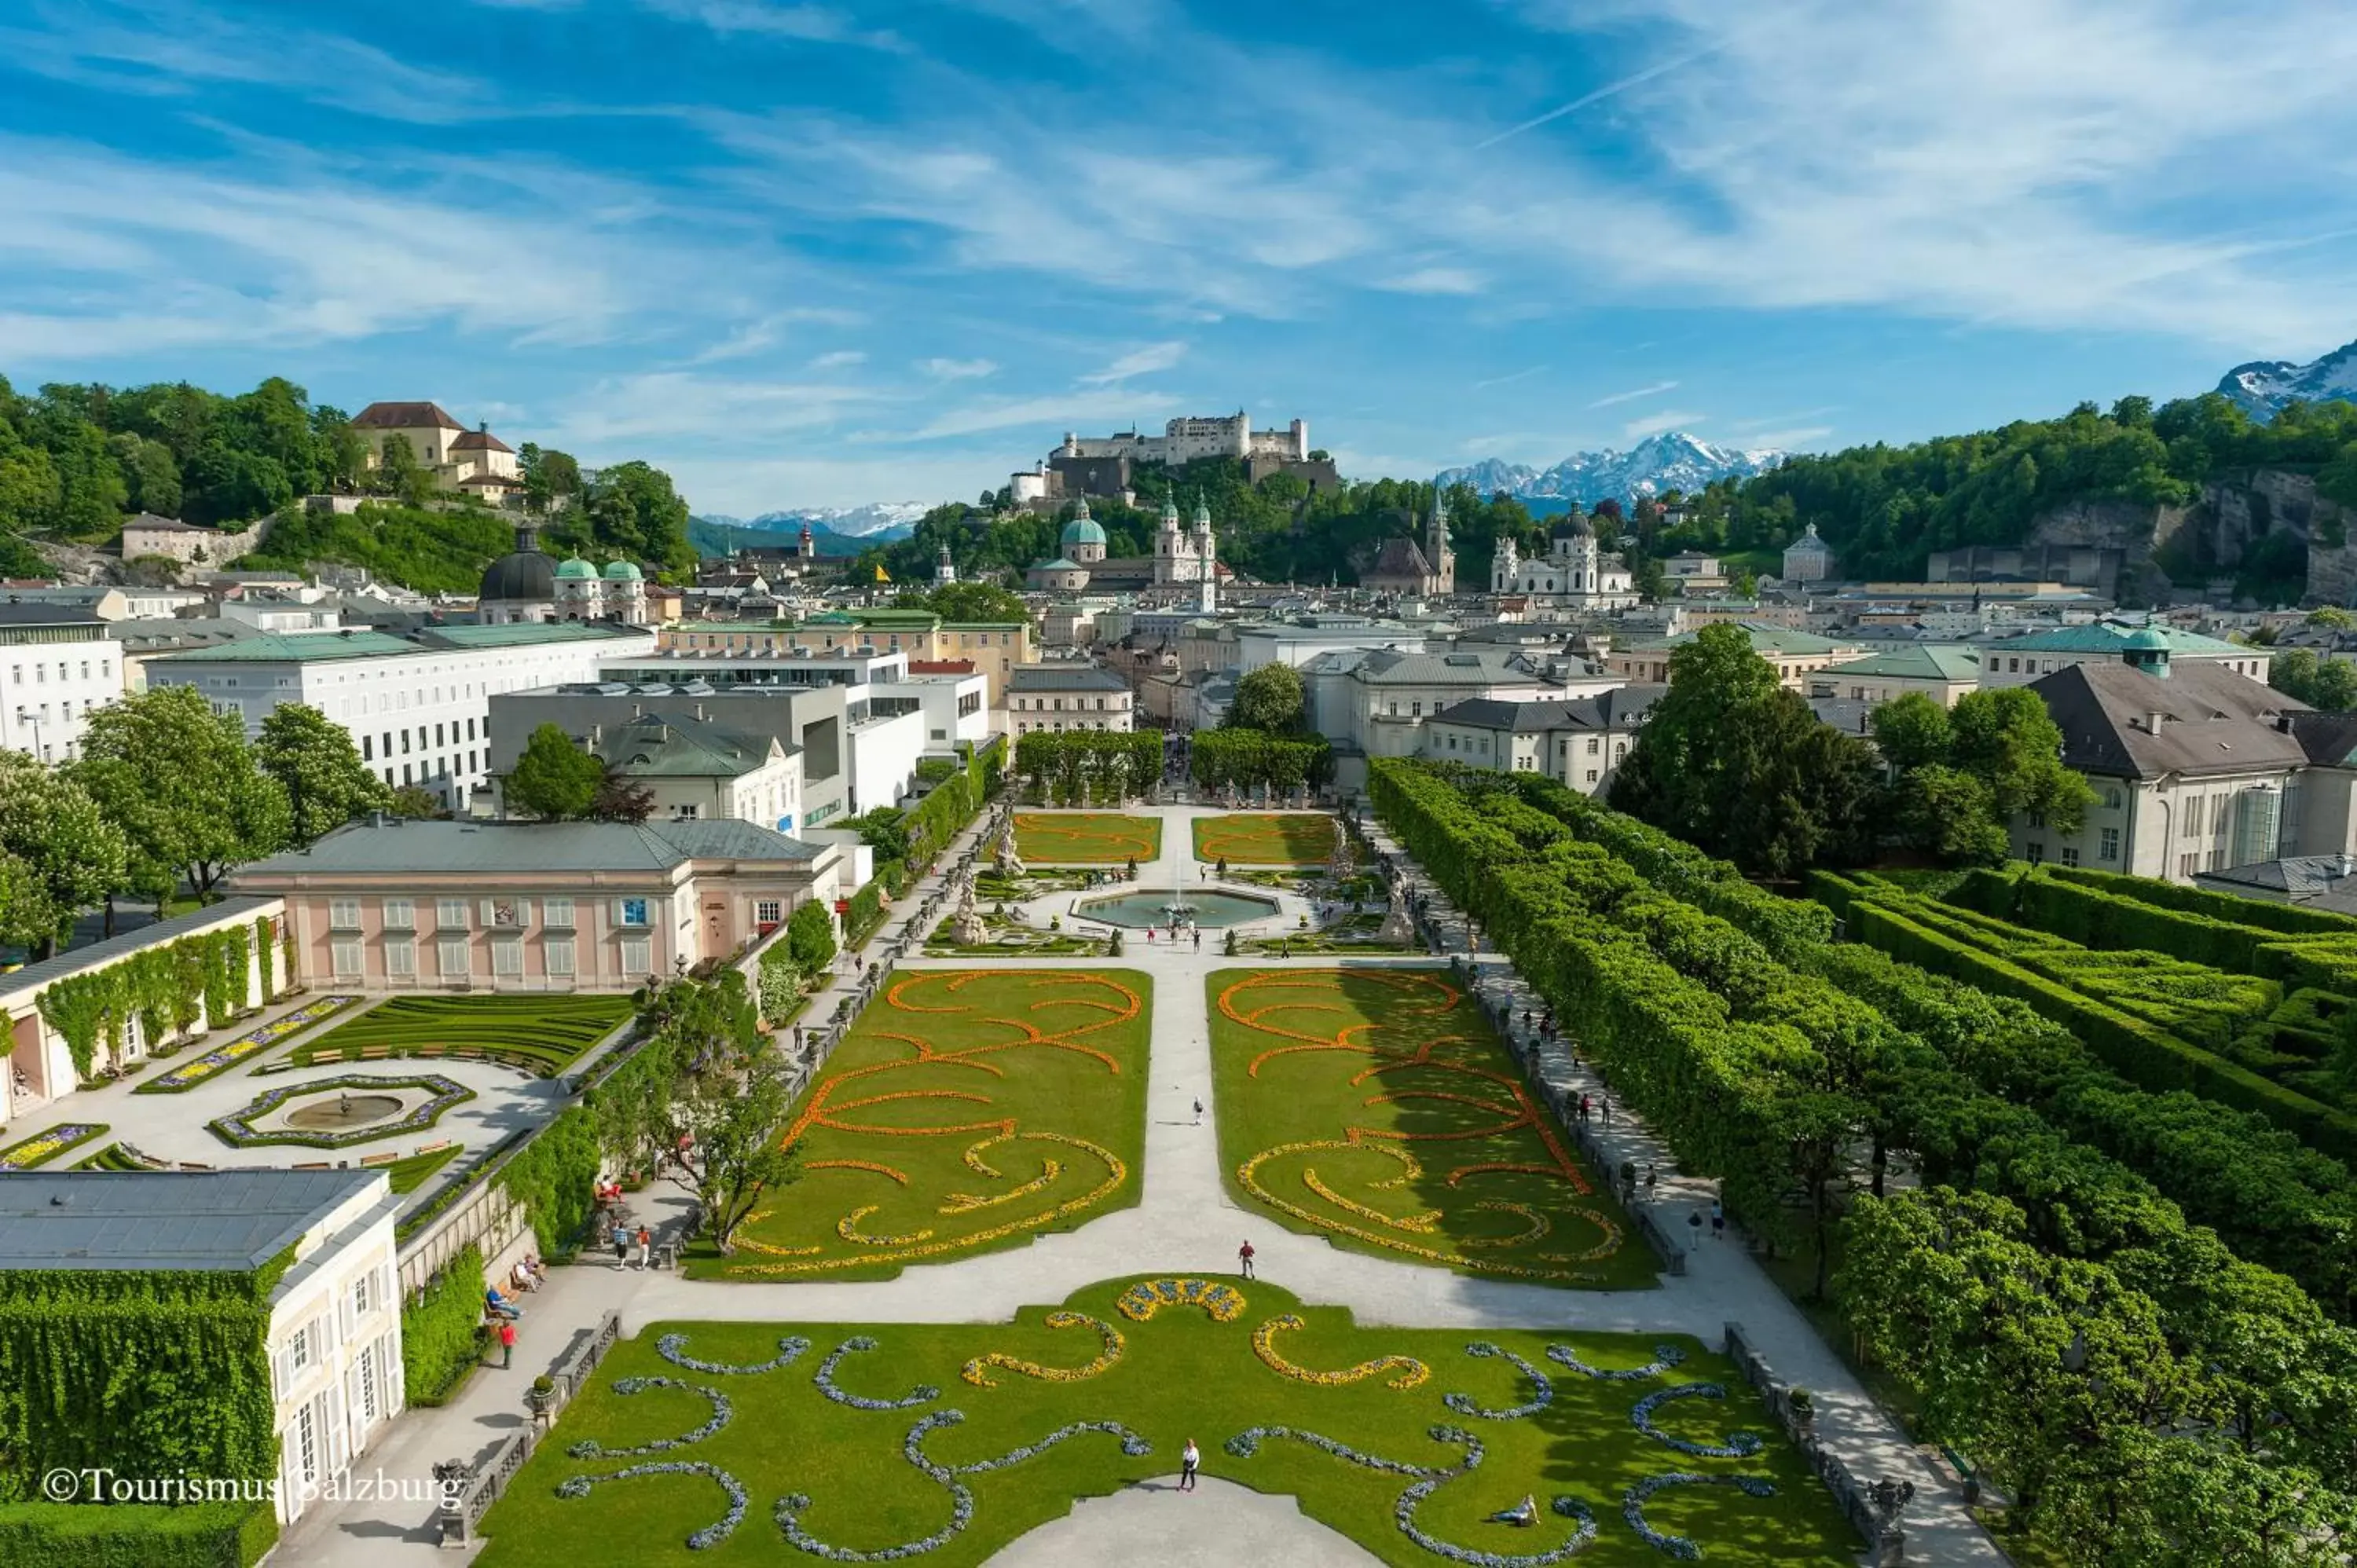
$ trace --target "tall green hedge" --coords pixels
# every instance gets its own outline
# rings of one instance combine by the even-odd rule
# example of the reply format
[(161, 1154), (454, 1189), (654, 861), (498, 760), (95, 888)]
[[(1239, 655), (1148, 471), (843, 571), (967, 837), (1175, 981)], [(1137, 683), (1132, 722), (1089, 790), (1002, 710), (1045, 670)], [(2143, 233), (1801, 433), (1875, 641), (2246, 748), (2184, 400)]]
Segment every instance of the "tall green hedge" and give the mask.
[(2153, 878), (2120, 875), (2089, 868), (2055, 866), (2043, 867), (2043, 875), (2116, 894), (2166, 908), (2265, 929), (2294, 936), (2334, 936), (2357, 938), (2357, 919), (2323, 911), (2222, 894)]
[(270, 1292), (284, 1271), (284, 1261), (254, 1273), (0, 1270), (0, 1502), (37, 1498), (40, 1477), (53, 1468), (106, 1467), (124, 1476), (267, 1477), (276, 1474), (279, 1454), (267, 1344)]
[(248, 930), (241, 926), (196, 935), (135, 952), (122, 962), (69, 976), (45, 988), (36, 1001), (38, 1011), (65, 1041), (79, 1074), (86, 1079), (91, 1074), (102, 1044), (112, 1054), (121, 1052), (131, 1019), (137, 1018), (151, 1049), (205, 1016), (216, 1027), (247, 1008), (250, 999)]
[(483, 1317), (484, 1266), (479, 1249), (469, 1244), (412, 1301), (404, 1303), (402, 1315), (403, 1355), (405, 1400), (410, 1406), (438, 1406), (447, 1402), (482, 1358), (479, 1326)]
[(0, 1563), (29, 1568), (251, 1568), (277, 1542), (278, 1530), (273, 1504), (263, 1502), (209, 1502), (176, 1505), (111, 1504), (101, 1506), (29, 1502), (0, 1505)]
[(601, 1167), (601, 1151), (592, 1115), (585, 1105), (575, 1105), (564, 1111), (505, 1165), (495, 1178), (508, 1196), (526, 1208), (543, 1259), (559, 1262), (573, 1255), (586, 1235), (595, 1206), (595, 1185)]

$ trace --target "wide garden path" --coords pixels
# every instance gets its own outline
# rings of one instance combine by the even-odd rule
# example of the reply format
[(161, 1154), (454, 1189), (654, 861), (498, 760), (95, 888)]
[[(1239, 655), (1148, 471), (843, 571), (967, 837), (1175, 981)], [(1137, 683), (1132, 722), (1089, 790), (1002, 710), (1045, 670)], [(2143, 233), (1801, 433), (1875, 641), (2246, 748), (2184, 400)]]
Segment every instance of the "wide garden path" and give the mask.
[[(1917, 1496), (1907, 1516), (1908, 1562), (1997, 1565), (2006, 1560), (1966, 1512), (1954, 1487), (1900, 1432), (1737, 1240), (1700, 1245), (1682, 1277), (1665, 1275), (1652, 1291), (1588, 1292), (1478, 1279), (1338, 1249), (1238, 1208), (1223, 1189), (1217, 1139), (1205, 975), (1220, 968), (1289, 966), (1286, 960), (1220, 957), (1215, 936), (1200, 950), (1132, 940), (1123, 959), (1029, 960), (1038, 966), (1140, 969), (1155, 979), (1151, 1071), (1141, 1203), (1017, 1250), (908, 1269), (889, 1282), (782, 1283), (688, 1280), (676, 1273), (622, 1271), (587, 1258), (528, 1302), (524, 1350), (514, 1371), (482, 1371), (449, 1408), (407, 1415), (371, 1462), (393, 1475), (425, 1474), (434, 1460), (482, 1452), (522, 1420), (522, 1388), (609, 1309), (620, 1313), (626, 1335), (659, 1320), (1003, 1322), (1023, 1305), (1056, 1303), (1082, 1284), (1140, 1272), (1232, 1273), (1239, 1242), (1252, 1240), (1260, 1273), (1312, 1301), (1349, 1306), (1365, 1323), (1456, 1327), (1560, 1327), (1590, 1331), (1692, 1335), (1717, 1348), (1732, 1320), (1780, 1379), (1813, 1391), (1820, 1439), (1865, 1479), (1910, 1478)], [(1337, 1564), (1374, 1561), (1282, 1499), (1235, 1499), (1207, 1487), (1202, 1498), (1179, 1498), (1149, 1486), (1079, 1504), (1072, 1515), (1007, 1547), (993, 1563), (1024, 1568), (1123, 1560), (1145, 1547), (1168, 1559), (1182, 1530), (1203, 1530), (1204, 1562)], [(452, 1561), (429, 1545), (423, 1509), (351, 1503), (305, 1519), (290, 1538), (296, 1563), (337, 1565)], [(1635, 1205), (1652, 1208), (1664, 1230), (1683, 1233), (1687, 1213), (1709, 1204), (1708, 1185), (1685, 1177), (1638, 1120), (1620, 1112), (1603, 1139), (1609, 1157), (1660, 1165), (1660, 1191)], [(1205, 809), (1165, 807), (1162, 854), (1139, 878), (1147, 889), (1196, 881), (1189, 822)], [(935, 884), (929, 881), (900, 902), (882, 940), (898, 937)], [(1478, 955), (1493, 986), (1513, 983), (1502, 959)], [(984, 967), (989, 961), (906, 961), (904, 969)], [(1300, 903), (1286, 894), (1282, 925), (1290, 928)], [(658, 1211), (685, 1200), (649, 1191)], [(1332, 958), (1303, 958), (1289, 967), (1331, 966)], [(1430, 963), (1404, 957), (1362, 962)]]

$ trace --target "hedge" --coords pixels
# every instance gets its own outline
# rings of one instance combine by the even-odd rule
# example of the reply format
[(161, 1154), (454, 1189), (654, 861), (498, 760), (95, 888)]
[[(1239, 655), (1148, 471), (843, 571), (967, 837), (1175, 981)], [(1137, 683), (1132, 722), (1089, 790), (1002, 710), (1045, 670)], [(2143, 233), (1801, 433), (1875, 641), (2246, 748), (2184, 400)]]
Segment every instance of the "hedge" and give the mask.
[(559, 1262), (571, 1258), (587, 1230), (595, 1206), (595, 1186), (602, 1165), (602, 1153), (591, 1113), (584, 1103), (566, 1108), (505, 1164), (496, 1178), (504, 1193), (526, 1208), (543, 1259)]
[(2337, 936), (2357, 940), (2357, 919), (2295, 906), (2215, 893), (2154, 878), (2132, 876), (2086, 868), (2054, 865), (2042, 868), (2047, 875), (2178, 911), (2297, 936)]
[(1851, 935), (1909, 961), (2022, 1001), (2044, 1015), (2074, 1030), (2105, 1062), (2132, 1082), (2152, 1090), (2180, 1089), (2259, 1114), (2319, 1148), (2345, 1158), (2357, 1153), (2357, 1120), (2271, 1081), (2132, 1015), (1929, 927), (1878, 903), (1857, 901), (1850, 906)]
[(414, 1299), (404, 1304), (402, 1315), (403, 1364), (406, 1404), (412, 1407), (447, 1404), (481, 1359), (484, 1293), (483, 1261), (479, 1248), (471, 1244), (457, 1254)]
[(251, 1568), (277, 1542), (278, 1528), (272, 1502), (205, 1502), (177, 1505), (110, 1504), (103, 1506), (32, 1502), (0, 1505), (0, 1563), (42, 1568)]

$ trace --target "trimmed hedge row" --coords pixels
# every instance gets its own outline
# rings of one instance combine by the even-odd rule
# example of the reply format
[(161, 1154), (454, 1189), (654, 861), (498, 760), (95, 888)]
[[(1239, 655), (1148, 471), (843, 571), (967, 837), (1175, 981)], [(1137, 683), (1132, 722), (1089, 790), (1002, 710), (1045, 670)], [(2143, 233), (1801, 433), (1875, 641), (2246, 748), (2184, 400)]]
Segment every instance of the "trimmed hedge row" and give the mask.
[(484, 1294), (483, 1262), (479, 1249), (471, 1245), (460, 1251), (402, 1311), (404, 1379), (406, 1402), (411, 1406), (438, 1406), (447, 1402), (481, 1359)]
[(278, 1528), (272, 1503), (263, 1502), (208, 1502), (179, 1505), (109, 1504), (104, 1506), (30, 1502), (0, 1505), (0, 1563), (42, 1568), (251, 1568), (277, 1542)]
[(2357, 919), (2291, 905), (2241, 898), (2152, 878), (2131, 876), (2085, 867), (2042, 867), (2047, 875), (2166, 908), (2241, 925), (2253, 926), (2297, 936), (2332, 936), (2357, 939)]

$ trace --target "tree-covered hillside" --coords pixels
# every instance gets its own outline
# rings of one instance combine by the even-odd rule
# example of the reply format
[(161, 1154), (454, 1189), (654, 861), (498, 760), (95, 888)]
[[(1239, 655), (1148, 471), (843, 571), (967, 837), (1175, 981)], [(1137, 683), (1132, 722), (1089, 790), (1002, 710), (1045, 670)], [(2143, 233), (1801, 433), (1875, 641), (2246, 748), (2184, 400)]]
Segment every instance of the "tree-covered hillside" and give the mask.
[[(223, 396), (183, 382), (118, 388), (99, 384), (49, 384), (26, 398), (0, 377), (0, 575), (35, 575), (45, 569), (28, 539), (102, 545), (118, 536), (124, 517), (142, 510), (204, 525), (235, 525), (276, 513), (266, 549), (251, 559), (255, 564), (296, 567), (314, 561), (354, 564), (422, 591), (471, 590), (489, 560), (512, 547), (514, 517), (436, 492), (433, 473), (396, 450), (378, 467), (367, 466), (365, 443), (341, 409), (311, 403), (305, 389), (276, 377), (239, 396)], [(693, 566), (686, 505), (665, 473), (640, 460), (609, 464), (588, 484), (570, 454), (525, 443), (518, 452), (528, 505), (550, 515), (544, 531), (550, 546), (676, 570)], [(356, 514), (310, 518), (294, 502), (325, 491), (382, 497)]]
[(2357, 408), (2344, 403), (2289, 405), (2270, 424), (2261, 425), (2222, 395), (2211, 393), (2158, 406), (2141, 397), (2122, 398), (2107, 413), (2086, 403), (2059, 419), (2018, 422), (1996, 430), (1896, 446), (1882, 444), (1795, 458), (1765, 476), (1715, 484), (1695, 499), (1687, 522), (1645, 537), (1653, 549), (1780, 550), (1813, 521), (1838, 554), (1844, 575), (1905, 579), (1920, 576), (1930, 552), (1970, 545), (2011, 545), (2022, 541), (2038, 513), (2073, 500), (2117, 499), (2141, 504), (2180, 504), (2196, 499), (2202, 481), (2234, 470), (2270, 467), (2314, 472), (2322, 494), (2357, 505)]

